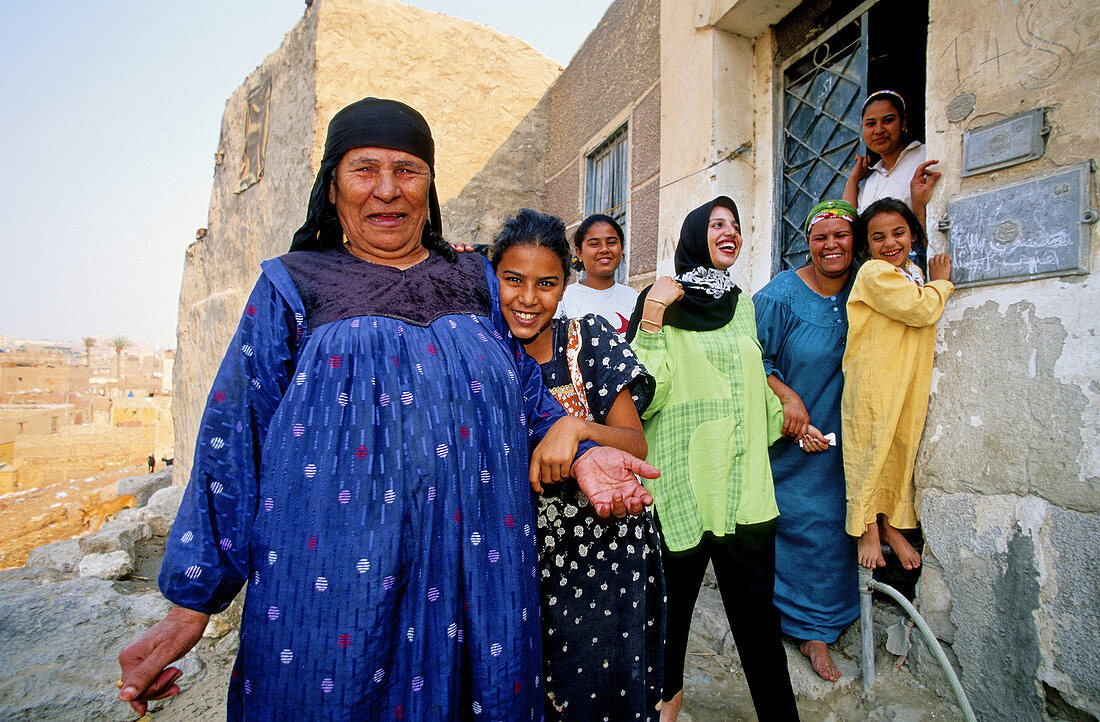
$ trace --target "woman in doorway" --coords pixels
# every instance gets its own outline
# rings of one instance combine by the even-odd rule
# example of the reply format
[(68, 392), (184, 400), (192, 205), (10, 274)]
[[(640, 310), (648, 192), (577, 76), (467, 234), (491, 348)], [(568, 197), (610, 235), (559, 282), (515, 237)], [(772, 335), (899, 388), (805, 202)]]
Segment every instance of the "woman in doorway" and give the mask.
[[(541, 488), (537, 516), (547, 720), (645, 720), (656, 719), (663, 671), (664, 597), (657, 532), (648, 513), (608, 523), (596, 517), (584, 494), (571, 481)], [(645, 458), (648, 450), (639, 415), (652, 397), (654, 382), (627, 345), (603, 319), (591, 314), (571, 320), (554, 317), (568, 277), (570, 252), (564, 226), (558, 218), (525, 209), (506, 221), (494, 243), (491, 259), (499, 282), (502, 312), (512, 334), (541, 368), (545, 385), (573, 418), (564, 419), (579, 429), (577, 435)]]
[[(924, 227), (926, 206), (941, 173), (930, 168), (939, 162), (926, 159), (926, 150), (924, 144), (910, 137), (904, 98), (893, 90), (878, 90), (867, 97), (862, 110), (862, 140), (867, 149), (881, 158), (872, 165), (868, 156), (859, 155), (846, 183), (843, 200), (855, 206), (860, 213), (876, 200), (889, 197), (897, 198), (910, 207)], [(927, 250), (923, 244), (914, 244), (911, 258), (923, 271), (927, 273)]]
[(841, 431), (842, 361), (848, 327), (845, 305), (852, 287), (853, 225), (857, 218), (856, 209), (844, 201), (822, 201), (812, 209), (805, 223), (810, 261), (800, 269), (781, 272), (753, 297), (768, 384), (784, 404), (784, 437), (770, 448), (771, 466), (780, 515), (777, 523), (775, 603), (781, 614), (783, 632), (796, 639), (818, 675), (831, 682), (841, 677), (827, 647), (859, 616), (854, 540), (845, 533), (845, 488)]
[(627, 334), (641, 360), (657, 380), (655, 398), (642, 416), (652, 461), (662, 469), (662, 479), (651, 487), (663, 541), (662, 556), (668, 594), (662, 721), (675, 720), (683, 700), (683, 671), (691, 617), (708, 562), (713, 562), (723, 602), (758, 717), (768, 720), (794, 720), (798, 716), (781, 638), (779, 615), (774, 604), (776, 505), (767, 449), (781, 434), (783, 407), (766, 383), (752, 301), (739, 290), (726, 271), (736, 262), (743, 243), (738, 210), (731, 198), (720, 196), (687, 214), (675, 253), (676, 277), (661, 277), (640, 295)]
[(624, 247), (624, 233), (619, 223), (609, 216), (602, 214), (593, 214), (586, 218), (575, 231), (573, 242), (576, 259), (573, 265), (576, 270), (584, 270), (584, 276), (566, 289), (561, 306), (561, 315), (571, 318), (578, 318), (588, 314), (600, 315), (622, 336), (626, 331), (630, 314), (637, 300), (638, 293), (629, 286), (616, 282), (615, 274), (623, 259)]

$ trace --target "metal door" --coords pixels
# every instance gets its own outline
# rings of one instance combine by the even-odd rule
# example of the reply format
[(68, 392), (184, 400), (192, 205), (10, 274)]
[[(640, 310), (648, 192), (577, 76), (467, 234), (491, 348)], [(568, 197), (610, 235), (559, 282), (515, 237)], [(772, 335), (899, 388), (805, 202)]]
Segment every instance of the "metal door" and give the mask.
[(861, 108), (866, 88), (867, 62), (866, 24), (864, 15), (808, 49), (783, 68), (782, 118), (783, 122), (780, 144), (782, 163), (778, 207), (778, 234), (774, 273), (804, 265), (807, 245), (801, 226), (813, 205), (823, 199), (841, 199), (848, 174), (855, 161), (861, 137)]

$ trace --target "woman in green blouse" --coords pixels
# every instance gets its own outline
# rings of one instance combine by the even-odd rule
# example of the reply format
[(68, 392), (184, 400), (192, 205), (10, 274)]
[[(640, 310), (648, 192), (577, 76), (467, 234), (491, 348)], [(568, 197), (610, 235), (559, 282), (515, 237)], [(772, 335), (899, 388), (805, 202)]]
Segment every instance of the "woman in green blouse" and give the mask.
[(642, 417), (652, 463), (662, 470), (662, 476), (650, 486), (663, 539), (662, 553), (668, 599), (662, 720), (675, 720), (682, 703), (683, 669), (691, 617), (708, 562), (713, 563), (720, 592), (756, 710), (761, 720), (798, 720), (798, 716), (781, 640), (779, 615), (773, 603), (776, 507), (767, 447), (780, 436), (783, 419), (782, 405), (766, 384), (752, 302), (725, 273), (735, 263), (743, 243), (737, 207), (729, 197), (721, 196), (687, 214), (675, 254), (676, 277), (661, 277), (640, 295), (627, 335), (639, 359), (657, 380), (654, 399)]

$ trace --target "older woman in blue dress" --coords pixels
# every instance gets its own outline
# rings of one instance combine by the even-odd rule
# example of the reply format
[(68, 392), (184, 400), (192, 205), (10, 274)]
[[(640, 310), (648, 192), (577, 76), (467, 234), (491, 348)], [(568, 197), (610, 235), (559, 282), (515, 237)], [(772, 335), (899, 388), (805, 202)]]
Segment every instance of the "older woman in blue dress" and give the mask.
[(780, 510), (777, 528), (775, 602), (780, 612), (783, 632), (799, 641), (802, 653), (809, 658), (817, 675), (834, 682), (841, 676), (827, 648), (859, 615), (854, 542), (844, 531), (846, 505), (843, 460), (840, 448), (842, 376), (841, 364), (847, 335), (846, 302), (852, 283), (854, 206), (842, 201), (826, 201), (814, 206), (805, 224), (809, 248), (809, 264), (779, 274), (753, 297), (768, 383), (784, 404), (784, 437), (770, 448), (776, 500)]
[(342, 109), (331, 122), (307, 217), (288, 254), (266, 262), (214, 383), (197, 440), (194, 470), (169, 540), (159, 582), (174, 609), (121, 653), (120, 698), (144, 714), (148, 701), (177, 694), (179, 670), (169, 666), (198, 642), (210, 614), (222, 611), (247, 584), (238, 656), (229, 685), (228, 717), (258, 719), (536, 719), (542, 711), (539, 599), (534, 509), (528, 483), (574, 476), (600, 514), (636, 512), (652, 500), (629, 471), (651, 477), (657, 470), (613, 448), (581, 446), (562, 431), (564, 411), (545, 388), (539, 366), (519, 349), (501, 315), (498, 282), (484, 258), (470, 254), (458, 259), (442, 239), (434, 179), (434, 144), (423, 116), (399, 102), (368, 98)]

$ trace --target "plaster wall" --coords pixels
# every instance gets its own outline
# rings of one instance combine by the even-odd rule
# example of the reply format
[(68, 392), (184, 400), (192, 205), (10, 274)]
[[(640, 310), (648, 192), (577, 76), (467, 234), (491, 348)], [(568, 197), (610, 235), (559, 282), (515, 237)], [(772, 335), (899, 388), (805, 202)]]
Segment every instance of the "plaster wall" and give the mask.
[[(672, 184), (661, 190), (660, 203), (657, 275), (673, 273), (673, 257), (682, 222), (689, 211), (718, 195), (729, 195), (738, 205), (744, 242), (738, 262), (729, 273), (749, 293), (768, 282), (770, 271), (770, 224), (767, 217), (759, 217), (756, 200), (759, 172), (757, 167), (758, 89), (754, 40), (707, 25), (703, 15), (683, 12), (681, 4), (668, 0), (662, 3), (662, 62), (661, 75), (666, 111), (662, 115), (662, 177)], [(733, 151), (743, 149), (736, 157), (726, 159)], [(770, 102), (767, 94), (760, 102)]]
[(715, 29), (707, 27), (696, 28), (693, 16), (684, 12), (683, 4), (672, 0), (661, 0), (661, 73), (662, 89), (661, 136), (661, 170), (666, 181), (677, 181), (660, 190), (656, 275), (673, 274), (673, 256), (681, 225), (687, 213), (712, 195), (713, 180), (708, 173), (695, 173), (712, 162), (714, 62)]
[[(930, 410), (915, 474), (929, 561), (917, 600), (932, 611), (938, 636), (952, 643), (964, 684), (981, 719), (1034, 720), (1051, 713), (1100, 715), (1100, 667), (1094, 650), (1100, 645), (1100, 573), (1093, 562), (1100, 552), (1100, 381), (1100, 354), (1096, 342), (1100, 288), (1095, 227), (1083, 226), (1093, 271), (1086, 275), (958, 289), (940, 322)], [(1094, 82), (1100, 74), (1100, 6), (1086, 0), (1045, 0), (1010, 5), (990, 0), (965, 4), (931, 0), (928, 46), (927, 131), (929, 158), (939, 158), (944, 174), (928, 211), (929, 226), (945, 215), (948, 201), (1100, 156), (1100, 118)], [(1052, 128), (1044, 157), (1006, 170), (960, 178), (962, 133), (1004, 117), (1045, 105)], [(946, 105), (963, 92), (975, 96), (975, 110), (961, 122), (948, 122)], [(947, 247), (948, 237), (932, 229), (929, 240), (936, 251)]]

